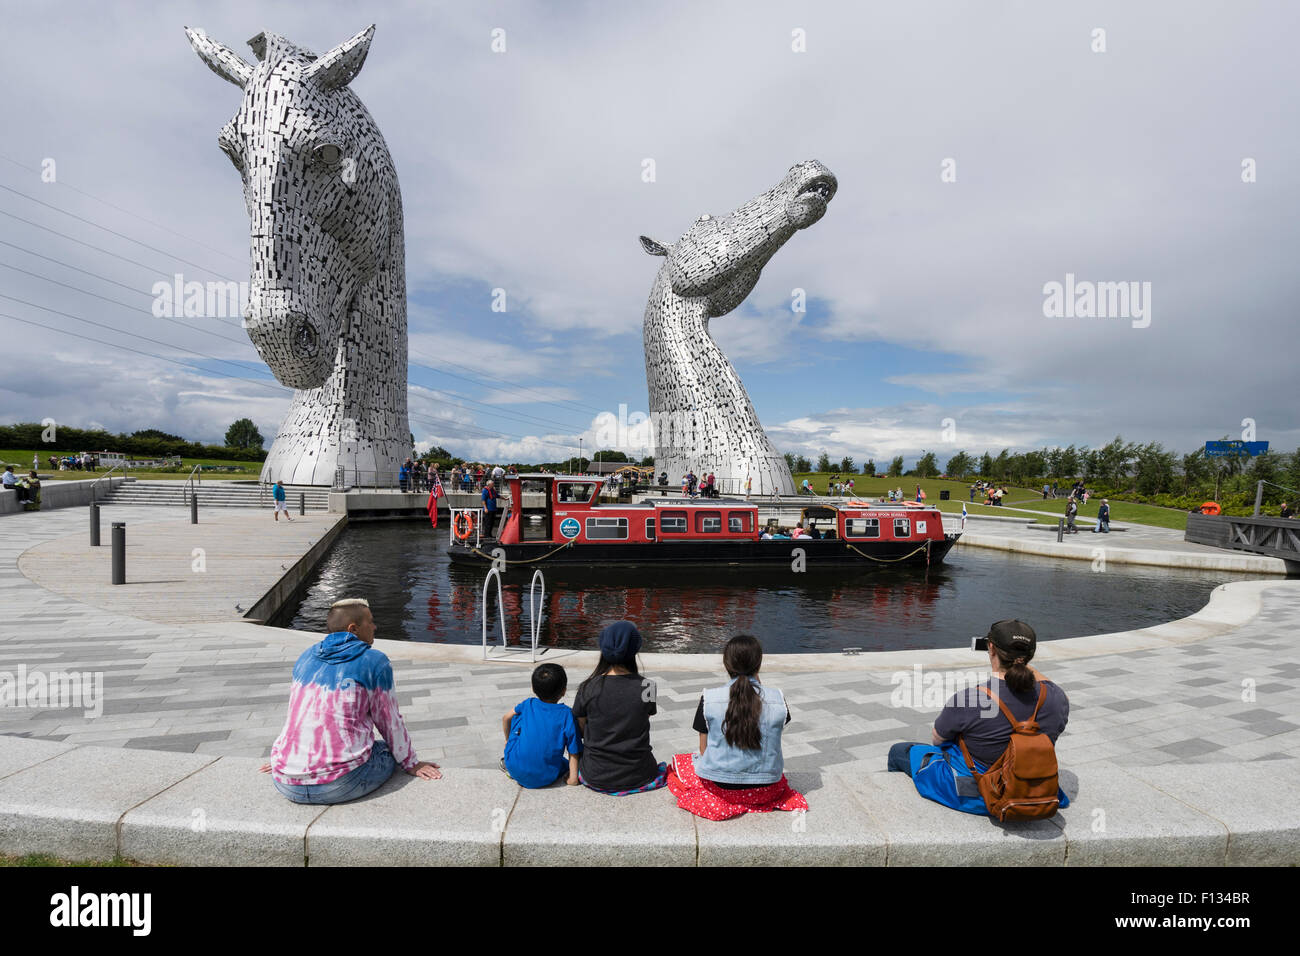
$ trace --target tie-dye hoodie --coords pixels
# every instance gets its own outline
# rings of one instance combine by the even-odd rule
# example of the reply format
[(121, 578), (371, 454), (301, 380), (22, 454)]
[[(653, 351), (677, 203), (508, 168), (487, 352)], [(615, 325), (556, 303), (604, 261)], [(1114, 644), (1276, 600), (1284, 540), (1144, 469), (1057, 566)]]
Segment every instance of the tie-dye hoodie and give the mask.
[(295, 664), (289, 711), (285, 727), (271, 750), (271, 765), (274, 778), (285, 785), (312, 785), (329, 783), (367, 762), (370, 756), (376, 727), (387, 742), (396, 763), (407, 770), (418, 762), (398, 707), (391, 664), (386, 656), (347, 631), (330, 633), (324, 640), (304, 651)]

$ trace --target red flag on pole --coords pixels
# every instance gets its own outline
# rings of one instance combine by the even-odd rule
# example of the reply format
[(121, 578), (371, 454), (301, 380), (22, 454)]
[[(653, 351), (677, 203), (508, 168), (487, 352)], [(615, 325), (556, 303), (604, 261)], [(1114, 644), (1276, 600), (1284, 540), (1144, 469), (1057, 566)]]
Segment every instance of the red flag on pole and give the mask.
[(433, 527), (437, 527), (437, 499), (445, 494), (439, 475), (435, 471), (434, 478), (434, 484), (429, 496), (427, 504), (427, 512), (429, 516)]

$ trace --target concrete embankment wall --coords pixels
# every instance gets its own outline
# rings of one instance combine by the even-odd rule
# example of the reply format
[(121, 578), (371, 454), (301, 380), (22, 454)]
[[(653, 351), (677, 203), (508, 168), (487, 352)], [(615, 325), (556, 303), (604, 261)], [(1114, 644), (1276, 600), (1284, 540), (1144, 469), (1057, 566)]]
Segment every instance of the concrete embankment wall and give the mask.
[[(82, 481), (46, 481), (41, 483), (41, 510), (88, 505), (91, 500), (92, 488), (96, 483), (94, 479)], [(17, 513), (22, 510), (16, 493), (11, 491), (0, 491), (0, 515)], [(112, 477), (99, 482), (95, 494), (101, 499), (109, 493), (111, 487), (115, 487), (124, 482), (126, 478)]]

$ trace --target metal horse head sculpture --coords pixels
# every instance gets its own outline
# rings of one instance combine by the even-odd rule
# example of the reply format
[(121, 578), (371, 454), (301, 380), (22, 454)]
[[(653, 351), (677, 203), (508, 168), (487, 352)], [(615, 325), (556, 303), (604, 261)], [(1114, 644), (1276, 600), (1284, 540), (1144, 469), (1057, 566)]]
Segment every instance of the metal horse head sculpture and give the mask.
[(703, 216), (671, 247), (641, 236), (644, 251), (667, 259), (657, 276), (646, 307), (643, 333), (651, 419), (656, 436), (656, 469), (668, 472), (673, 481), (690, 470), (714, 473), (726, 491), (744, 491), (747, 478), (756, 493), (794, 494), (795, 488), (784, 458), (772, 448), (737, 373), (709, 334), (708, 320), (732, 312), (754, 288), (765, 265), (791, 236), (821, 219), (838, 186), (835, 176), (817, 160), (796, 164), (778, 184), (724, 217)]
[(340, 466), (366, 483), (394, 484), (400, 463), (410, 452), (406, 386), (407, 339), (402, 206), (397, 177), (387, 147), (372, 118), (349, 85), (364, 65), (374, 30), (373, 25), (320, 57), (275, 34), (261, 33), (248, 42), (258, 60), (255, 66), (197, 29), (185, 28), (192, 47), (215, 73), (244, 91), (238, 113), (221, 131), (217, 141), (241, 175), (250, 222), (251, 279), (244, 328), (279, 382), (298, 390), (264, 465), (263, 478), (306, 484), (331, 484)]

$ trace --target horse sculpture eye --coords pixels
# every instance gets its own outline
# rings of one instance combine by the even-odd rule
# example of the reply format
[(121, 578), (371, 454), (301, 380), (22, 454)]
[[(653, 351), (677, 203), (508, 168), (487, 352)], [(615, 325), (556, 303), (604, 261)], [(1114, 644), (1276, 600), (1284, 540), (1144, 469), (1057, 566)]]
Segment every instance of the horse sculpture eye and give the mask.
[(331, 144), (324, 144), (315, 148), (313, 152), (313, 157), (315, 161), (329, 167), (335, 166), (339, 163), (341, 156), (341, 150), (337, 145)]

